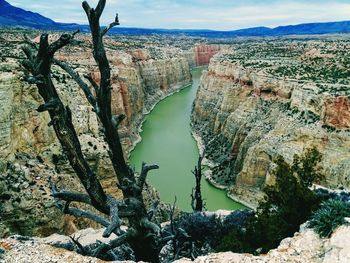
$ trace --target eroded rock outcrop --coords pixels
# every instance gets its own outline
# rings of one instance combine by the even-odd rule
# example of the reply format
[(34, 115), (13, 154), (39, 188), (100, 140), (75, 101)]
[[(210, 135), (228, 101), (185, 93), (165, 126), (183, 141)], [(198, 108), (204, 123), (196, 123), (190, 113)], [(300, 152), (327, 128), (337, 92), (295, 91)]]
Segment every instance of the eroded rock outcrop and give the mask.
[(221, 49), (222, 48), (218, 45), (214, 45), (200, 44), (198, 45), (196, 45), (194, 49), (196, 65), (198, 66), (207, 65), (209, 64), (211, 58), (218, 53)]
[[(316, 147), (321, 153), (323, 157), (319, 168), (325, 179), (319, 183), (330, 188), (350, 188), (350, 147), (350, 135), (348, 129), (349, 110), (348, 89), (339, 84), (325, 83), (320, 84), (291, 78), (287, 76), (279, 77), (277, 73), (282, 66), (276, 67), (277, 61), (283, 61), (291, 54), (293, 61), (304, 55), (304, 48), (295, 48), (296, 44), (286, 47), (289, 53), (283, 53), (283, 59), (279, 60), (275, 58), (271, 64), (266, 64), (267, 57), (256, 58), (251, 54), (247, 57), (246, 52), (253, 52), (252, 45), (244, 51), (244, 56), (237, 51), (222, 53), (213, 58), (207, 72), (203, 74), (194, 107), (192, 120), (194, 129), (201, 137), (206, 149), (207, 163), (212, 164), (211, 174), (207, 174), (208, 178), (216, 185), (227, 188), (231, 196), (254, 208), (262, 196), (261, 189), (267, 184), (273, 183), (272, 172), (275, 166), (274, 161), (280, 155), (292, 164), (294, 155), (301, 155), (307, 148)], [(263, 53), (264, 45), (260, 43), (259, 52)], [(307, 65), (308, 61), (301, 61), (301, 68)], [(327, 68), (327, 62), (322, 61)]]

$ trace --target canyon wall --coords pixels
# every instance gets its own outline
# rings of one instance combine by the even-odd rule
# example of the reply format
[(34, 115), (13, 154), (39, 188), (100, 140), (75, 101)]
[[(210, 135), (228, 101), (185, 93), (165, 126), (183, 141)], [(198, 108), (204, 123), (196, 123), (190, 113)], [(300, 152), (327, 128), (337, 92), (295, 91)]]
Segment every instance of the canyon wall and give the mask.
[[(86, 221), (77, 221), (70, 217), (64, 216), (55, 207), (48, 188), (47, 179), (49, 175), (61, 186), (67, 189), (83, 190), (68, 163), (56, 138), (52, 127), (47, 126), (49, 119), (47, 113), (38, 113), (36, 110), (42, 101), (35, 85), (29, 85), (23, 80), (25, 76), (19, 62), (24, 55), (20, 48), (20, 36), (9, 34), (1, 39), (0, 87), (0, 237), (15, 233), (41, 236), (64, 231), (68, 233), (86, 225)], [(191, 83), (190, 64), (194, 63), (190, 55), (191, 51), (184, 51), (178, 48), (158, 49), (154, 55), (146, 48), (127, 49), (115, 51), (116, 40), (106, 38), (106, 44), (113, 77), (112, 110), (114, 114), (124, 113), (127, 117), (123, 122), (119, 130), (126, 155), (139, 138), (138, 130), (145, 113), (149, 112), (155, 104), (166, 96)], [(53, 80), (63, 101), (70, 106), (73, 113), (73, 121), (82, 144), (83, 153), (100, 178), (107, 191), (114, 195), (120, 195), (116, 188), (116, 178), (109, 162), (106, 145), (102, 140), (95, 114), (87, 102), (83, 93), (72, 79), (57, 66), (53, 66)], [(88, 38), (80, 36), (82, 43), (79, 47), (68, 47), (57, 53), (57, 58), (70, 63), (80, 75), (91, 74), (95, 80), (99, 82), (99, 75), (90, 51)]]
[(308, 82), (304, 83), (262, 74), (258, 70), (245, 67), (237, 61), (231, 61), (225, 57), (218, 55), (212, 59), (208, 69), (203, 74), (194, 107), (192, 119), (194, 131), (200, 136), (206, 148), (206, 162), (212, 167), (211, 172), (206, 175), (213, 184), (227, 189), (229, 195), (251, 207), (256, 207), (258, 201), (262, 196), (262, 188), (267, 184), (273, 183), (274, 160), (281, 155), (289, 163), (293, 162), (294, 155), (302, 155), (308, 148), (315, 147), (323, 154), (319, 169), (325, 178), (319, 183), (330, 188), (343, 188), (350, 189), (350, 165), (349, 100), (346, 94), (334, 94), (330, 91), (324, 91), (320, 86)]
[(222, 48), (220, 45), (213, 45), (203, 44), (199, 44), (194, 47), (195, 61), (197, 66), (199, 66), (208, 65), (210, 61), (211, 58), (219, 52)]

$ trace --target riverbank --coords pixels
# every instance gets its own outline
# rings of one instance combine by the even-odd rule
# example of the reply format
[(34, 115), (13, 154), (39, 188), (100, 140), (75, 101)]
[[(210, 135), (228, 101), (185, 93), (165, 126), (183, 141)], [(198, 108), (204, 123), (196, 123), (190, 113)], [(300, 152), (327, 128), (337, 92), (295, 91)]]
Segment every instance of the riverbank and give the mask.
[[(251, 209), (256, 210), (257, 207), (256, 204), (248, 202), (245, 200), (240, 199), (239, 197), (234, 195), (227, 192), (228, 188), (229, 187), (216, 183), (212, 176), (211, 177), (212, 173), (211, 167), (212, 169), (216, 164), (212, 161), (204, 157), (202, 163), (209, 169), (204, 172), (205, 179), (213, 186), (217, 188), (226, 192), (227, 197), (231, 199), (235, 202), (239, 203), (246, 207)], [(192, 136), (196, 142), (197, 144), (198, 149), (201, 155), (202, 155), (205, 148), (203, 141), (201, 137), (198, 133), (196, 133), (191, 124), (192, 130)]]
[(172, 89), (175, 89), (170, 93), (166, 94), (153, 104), (150, 108), (150, 109), (144, 111), (140, 122), (137, 126), (137, 131), (136, 138), (132, 143), (131, 147), (128, 150), (128, 159), (129, 159), (132, 152), (134, 150), (138, 143), (140, 143), (142, 140), (142, 136), (141, 138), (140, 134), (143, 130), (142, 131), (142, 127), (148, 114), (150, 114), (155, 107), (161, 102), (165, 99), (171, 96), (192, 85), (192, 79), (190, 83), (182, 84), (178, 84), (174, 85)]

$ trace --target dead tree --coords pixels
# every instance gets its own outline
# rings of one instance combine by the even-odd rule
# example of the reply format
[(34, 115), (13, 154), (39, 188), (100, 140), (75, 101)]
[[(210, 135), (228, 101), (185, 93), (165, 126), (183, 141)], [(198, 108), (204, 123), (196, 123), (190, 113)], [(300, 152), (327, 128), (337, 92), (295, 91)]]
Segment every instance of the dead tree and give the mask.
[(204, 151), (203, 154), (199, 156), (197, 166), (194, 167), (196, 168), (192, 172), (195, 177), (195, 188), (192, 189), (191, 200), (191, 204), (193, 211), (198, 212), (202, 212), (204, 208), (204, 206), (201, 191), (202, 168), (202, 161), (204, 157)]
[[(49, 45), (48, 34), (42, 34), (38, 46), (32, 43), (22, 48), (27, 57), (22, 64), (30, 74), (28, 82), (36, 85), (44, 103), (37, 108), (38, 112), (48, 112), (50, 119), (49, 126), (53, 127), (64, 152), (85, 189), (86, 193), (60, 191), (50, 179), (50, 183), (53, 197), (57, 200), (57, 205), (64, 213), (93, 220), (107, 228), (102, 235), (108, 238), (113, 232), (119, 236), (108, 244), (102, 244), (90, 254), (97, 256), (125, 243), (129, 244), (134, 251), (137, 260), (158, 262), (159, 246), (159, 227), (150, 221), (148, 212), (145, 206), (142, 194), (148, 172), (153, 169), (158, 169), (158, 165), (150, 165), (142, 164), (142, 169), (138, 177), (129, 166), (123, 156), (123, 151), (118, 132), (118, 126), (126, 116), (112, 116), (111, 105), (111, 72), (102, 37), (113, 27), (119, 24), (117, 15), (115, 21), (105, 28), (101, 28), (99, 21), (107, 0), (99, 0), (96, 8), (91, 8), (85, 0), (82, 5), (88, 18), (91, 31), (93, 47), (93, 56), (98, 66), (101, 77), (100, 83), (96, 83), (91, 77), (88, 84), (66, 63), (57, 60), (53, 57), (57, 51), (73, 42), (76, 32), (69, 34), (64, 34), (57, 40)], [(92, 170), (82, 152), (80, 143), (72, 121), (72, 113), (69, 107), (64, 105), (59, 96), (51, 76), (51, 69), (53, 62), (65, 70), (77, 83), (83, 91), (87, 99), (97, 116), (103, 131), (104, 139), (108, 145), (109, 149), (108, 153), (118, 180), (118, 187), (122, 190), (124, 198), (120, 201), (107, 194), (103, 189), (96, 175)], [(70, 207), (71, 202), (84, 203), (90, 205), (108, 217), (108, 220), (92, 212)], [(121, 218), (127, 218), (129, 223), (127, 232), (120, 231)], [(95, 92), (91, 92), (90, 85), (94, 88)]]

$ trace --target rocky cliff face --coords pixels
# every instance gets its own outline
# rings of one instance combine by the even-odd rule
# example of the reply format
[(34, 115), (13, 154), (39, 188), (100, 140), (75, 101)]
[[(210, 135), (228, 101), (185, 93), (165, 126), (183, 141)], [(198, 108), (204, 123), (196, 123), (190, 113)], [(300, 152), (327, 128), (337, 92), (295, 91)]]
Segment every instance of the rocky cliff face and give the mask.
[[(316, 147), (323, 155), (319, 171), (326, 177), (320, 184), (332, 188), (350, 188), (350, 154), (349, 150), (350, 136), (348, 129), (349, 107), (347, 83), (341, 84), (341, 78), (331, 79), (322, 84), (298, 79), (289, 75), (298, 73), (284, 71), (284, 77), (279, 77), (277, 73), (284, 67), (289, 70), (289, 65), (277, 65), (282, 61), (288, 61), (293, 67), (293, 63), (301, 63), (297, 69), (309, 66), (310, 59), (304, 45), (285, 43), (273, 46), (275, 52), (271, 55), (271, 44), (267, 47), (260, 43), (258, 55), (254, 53), (254, 45), (241, 50), (224, 53), (212, 59), (208, 71), (203, 74), (194, 107), (192, 120), (194, 129), (201, 137), (206, 147), (207, 163), (211, 163), (212, 173), (207, 175), (214, 184), (227, 188), (230, 195), (254, 208), (262, 195), (261, 190), (263, 186), (273, 182), (274, 161), (279, 155), (291, 163), (294, 156), (302, 154), (307, 148)], [(324, 73), (324, 67), (328, 67), (330, 56), (323, 56), (320, 63), (312, 65)], [(288, 52), (283, 50), (283, 59), (274, 57), (271, 63), (265, 62), (287, 45)], [(338, 50), (346, 44), (341, 42), (336, 46), (332, 46), (332, 50)], [(328, 53), (327, 45), (323, 45), (322, 54)], [(319, 47), (320, 42), (304, 44)], [(303, 73), (299, 72), (299, 78), (307, 78)], [(318, 70), (313, 73), (317, 76)], [(339, 70), (340, 77), (343, 71)]]
[(209, 64), (211, 58), (215, 55), (222, 49), (219, 45), (214, 45), (200, 44), (195, 46), (194, 51), (195, 55), (195, 59), (196, 65), (200, 66)]
[[(83, 222), (73, 222), (71, 218), (64, 219), (54, 206), (47, 185), (48, 174), (63, 187), (79, 189), (79, 183), (67, 162), (55, 137), (53, 129), (46, 126), (49, 120), (47, 114), (38, 114), (35, 109), (42, 103), (36, 88), (23, 82), (24, 74), (18, 62), (23, 55), (20, 50), (20, 33), (2, 34), (1, 44), (0, 71), (0, 215), (0, 236), (5, 236), (11, 233), (19, 233), (27, 235), (45, 235), (65, 229), (69, 232)], [(159, 48), (155, 50), (146, 48), (125, 48), (120, 51), (115, 51), (117, 40), (107, 39), (106, 43), (113, 76), (112, 109), (115, 114), (123, 113), (127, 116), (120, 128), (120, 132), (126, 155), (138, 138), (138, 130), (144, 115), (161, 99), (191, 82), (190, 65), (194, 61), (189, 61), (188, 52), (177, 48)], [(53, 66), (53, 78), (62, 99), (72, 109), (74, 124), (82, 144), (84, 154), (101, 179), (108, 192), (117, 195), (115, 184), (116, 179), (110, 165), (105, 144), (101, 138), (96, 117), (81, 91), (71, 78), (59, 68)], [(89, 41), (84, 35), (78, 39), (84, 42), (78, 47), (70, 47), (61, 51), (57, 57), (72, 64), (81, 76), (91, 73), (95, 80), (99, 82), (99, 76), (89, 48)]]

